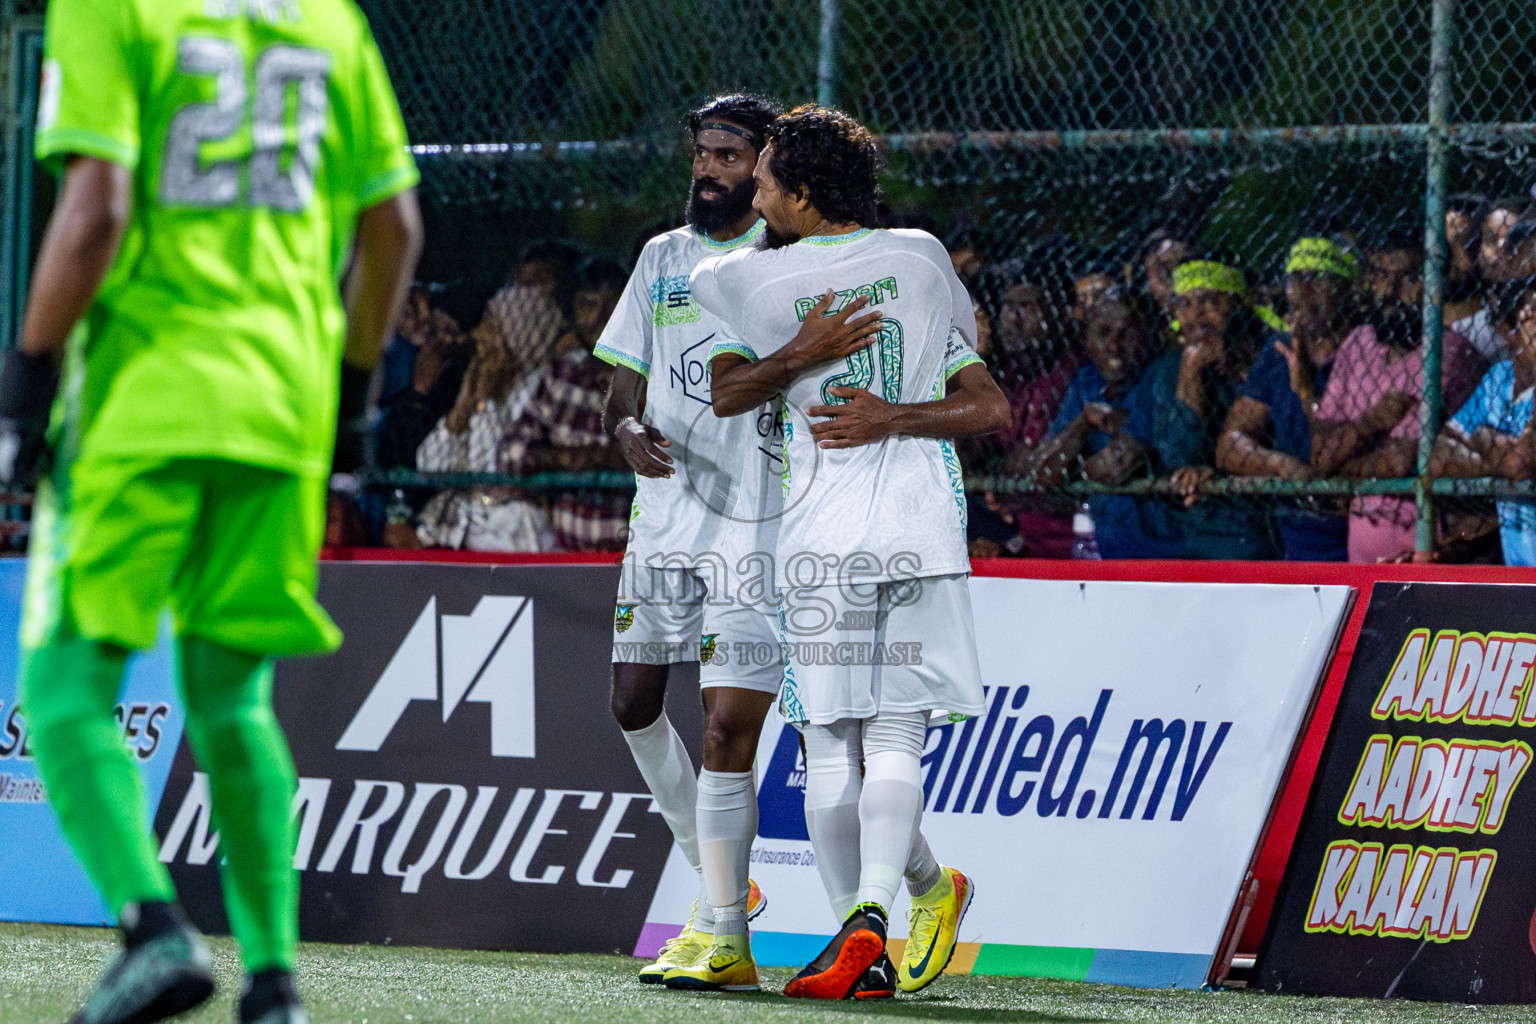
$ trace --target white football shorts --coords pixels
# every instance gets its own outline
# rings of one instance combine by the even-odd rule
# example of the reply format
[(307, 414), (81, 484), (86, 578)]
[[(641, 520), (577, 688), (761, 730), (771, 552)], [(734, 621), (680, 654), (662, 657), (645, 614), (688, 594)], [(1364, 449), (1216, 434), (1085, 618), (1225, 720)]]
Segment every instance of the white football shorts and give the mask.
[(639, 566), (622, 582), (614, 619), (613, 662), (664, 665), (699, 659), (701, 688), (724, 686), (778, 694), (783, 678), (783, 660), (778, 633), (777, 608), (739, 604), (710, 604), (706, 576), (692, 569)]
[(829, 725), (842, 719), (867, 719), (881, 712), (924, 712), (971, 717), (986, 711), (966, 573), (893, 582), (792, 589), (780, 593), (780, 632), (787, 657), (786, 675), (779, 708), (787, 722)]

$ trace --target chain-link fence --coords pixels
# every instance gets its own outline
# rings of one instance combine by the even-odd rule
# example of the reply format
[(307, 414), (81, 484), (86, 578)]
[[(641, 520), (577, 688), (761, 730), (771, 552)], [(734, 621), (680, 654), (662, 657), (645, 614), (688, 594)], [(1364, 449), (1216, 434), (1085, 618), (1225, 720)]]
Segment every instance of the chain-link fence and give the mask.
[[(628, 266), (646, 237), (681, 222), (689, 171), (683, 114), (711, 94), (740, 90), (841, 106), (879, 134), (887, 163), (888, 222), (928, 228), (948, 243), (991, 342), (987, 360), (1016, 408), (1012, 431), (963, 445), (977, 552), (1065, 554), (1072, 545), (1072, 516), (1087, 502), (1105, 556), (1382, 557), (1416, 549), (1458, 559), (1498, 558), (1524, 524), (1525, 505), (1492, 496), (1532, 493), (1528, 346), (1523, 281), (1536, 268), (1532, 205), (1536, 7), (1510, 0), (522, 0), (361, 0), (385, 54), (422, 164), (430, 241), (422, 277), (450, 284), (442, 299), (467, 334), (530, 243), (556, 238)], [(1466, 410), (1442, 441), (1441, 424)]]
[[(1088, 500), (1106, 555), (1381, 557), (1418, 549), (1465, 560), (1500, 557), (1499, 518), (1518, 533), (1523, 507), (1489, 495), (1529, 492), (1523, 289), (1531, 165), (1534, 8), (1516, 2), (1201, 0), (1000, 3), (981, 0), (702, 3), (698, 0), (551, 0), (513, 5), (372, 3), (366, 4), (397, 79), (437, 217), (488, 243), (455, 246), (456, 254), (504, 266), (531, 236), (557, 234), (609, 255), (629, 256), (649, 232), (679, 220), (687, 172), (681, 113), (711, 93), (739, 89), (839, 104), (882, 136), (890, 222), (928, 227), (948, 242), (990, 335), (989, 363), (1016, 406), (1013, 431), (964, 445), (978, 548), (1061, 554), (1070, 542), (1070, 514)], [(1240, 287), (1211, 285), (1210, 263), (1241, 270)], [(1452, 245), (1436, 230), (1449, 212)], [(1443, 421), (1466, 410), (1438, 443)]]

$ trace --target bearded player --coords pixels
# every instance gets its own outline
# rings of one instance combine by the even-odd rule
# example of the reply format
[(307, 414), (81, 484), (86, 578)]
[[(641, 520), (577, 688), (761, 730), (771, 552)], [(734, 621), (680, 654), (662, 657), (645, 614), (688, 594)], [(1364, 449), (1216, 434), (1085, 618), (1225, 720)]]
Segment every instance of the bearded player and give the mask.
[[(413, 166), (397, 102), (365, 19), (350, 0), (53, 0), (48, 9), (46, 74), (38, 115), (37, 156), (64, 174), (60, 198), (39, 258), (20, 342), (0, 370), (0, 417), (24, 418), (52, 406), (53, 469), (39, 486), (22, 628), (21, 691), (39, 768), (67, 840), (121, 925), (125, 949), (74, 1021), (81, 1024), (148, 1024), (197, 1005), (214, 989), (207, 948), (185, 917), (147, 826), (143, 787), (112, 716), (129, 652), (152, 647), (161, 610), (171, 608), (177, 637), (178, 678), (191, 746), (210, 783), (228, 916), (247, 972), (238, 1017), (247, 1024), (306, 1023), (293, 981), (299, 907), (291, 806), (295, 769), (271, 705), (272, 657), (335, 650), (341, 635), (314, 598), (337, 411), (353, 417), (411, 277), (422, 240)], [(337, 285), (351, 258), (344, 302)]]
[[(764, 907), (763, 897), (744, 873), (758, 821), (753, 766), (760, 729), (782, 683), (771, 561), (779, 497), (768, 481), (777, 471), (781, 446), (775, 410), (765, 402), (755, 416), (718, 420), (709, 406), (708, 354), (719, 324), (691, 300), (687, 278), (702, 259), (757, 242), (764, 228), (753, 205), (753, 168), (778, 109), (771, 100), (735, 94), (716, 98), (688, 116), (695, 159), (685, 226), (650, 239), (594, 353), (616, 367), (604, 421), (638, 480), (615, 622), (611, 708), (645, 780), (688, 862), (701, 874), (701, 892), (686, 926), (638, 976), (643, 983), (661, 983), (672, 969), (693, 963), (720, 934), (746, 936), (746, 922)], [(698, 658), (706, 719), (703, 769), (696, 782), (691, 760), (662, 703), (671, 665)], [(855, 333), (845, 316), (815, 325), (819, 332)], [(756, 988), (756, 971), (733, 979), (732, 989)], [(739, 890), (721, 865), (742, 864)]]
[[(806, 740), (806, 822), (841, 929), (824, 951), (785, 987), (789, 996), (838, 999), (860, 994), (885, 957), (888, 914), (917, 843), (923, 796), (919, 763), (932, 714), (978, 716), (985, 708), (969, 600), (963, 483), (949, 438), (999, 429), (1009, 421), (1009, 405), (978, 360), (953, 357), (975, 334), (971, 304), (940, 242), (924, 232), (874, 230), (877, 154), (868, 131), (840, 112), (810, 106), (775, 121), (755, 170), (756, 204), (766, 220), (763, 249), (743, 250), (703, 262), (691, 277), (695, 300), (724, 323), (712, 352), (714, 409), (734, 417), (781, 393), (786, 407), (785, 510), (776, 545), (788, 669), (779, 708)], [(913, 992), (934, 980), (948, 961), (973, 887), (963, 873), (933, 864), (927, 886), (913, 885), (912, 937), (897, 973), (899, 988)], [(832, 361), (785, 344), (829, 289), (844, 301), (863, 296), (882, 316), (879, 335)], [(863, 658), (822, 657), (828, 650), (871, 652)]]
[[(752, 204), (752, 168), (777, 109), (770, 101), (744, 95), (717, 98), (688, 117), (695, 158), (685, 226), (650, 239), (594, 354), (616, 366), (604, 421), (638, 480), (615, 622), (611, 708), (637, 764), (690, 866), (701, 871), (699, 819), (709, 828), (719, 807), (733, 834), (756, 823), (751, 771), (755, 747), (719, 750), (706, 741), (705, 771), (697, 783), (689, 754), (665, 713), (663, 699), (671, 664), (699, 658), (706, 631), (715, 641), (700, 671), (706, 711), (712, 717), (748, 714), (771, 703), (782, 675), (777, 664), (758, 666), (729, 657), (733, 643), (773, 641), (765, 608), (734, 604), (727, 578), (756, 547), (754, 524), (764, 520), (761, 483), (778, 439), (760, 435), (750, 417), (719, 425), (708, 415), (707, 348), (716, 326), (689, 297), (688, 276), (701, 259), (751, 243), (761, 235), (761, 224)], [(688, 924), (639, 975), (641, 982), (659, 983), (670, 968), (692, 961), (709, 942), (717, 921), (703, 885)], [(729, 899), (728, 926), (742, 928), (763, 906), (760, 892)], [(707, 606), (710, 588), (728, 590)]]

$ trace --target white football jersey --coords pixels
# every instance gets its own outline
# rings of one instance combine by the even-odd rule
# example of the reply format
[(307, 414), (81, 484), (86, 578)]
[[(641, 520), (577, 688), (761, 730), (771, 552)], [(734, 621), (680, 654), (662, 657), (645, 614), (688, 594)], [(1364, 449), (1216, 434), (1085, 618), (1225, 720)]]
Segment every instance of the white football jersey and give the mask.
[(963, 479), (950, 441), (901, 435), (851, 449), (820, 449), (814, 442), (806, 409), (839, 402), (828, 391), (838, 385), (865, 388), (890, 402), (919, 403), (943, 397), (947, 377), (977, 359), (970, 347), (976, 333), (973, 306), (940, 241), (922, 230), (864, 230), (840, 236), (814, 236), (776, 250), (743, 249), (704, 261), (692, 275), (693, 300), (724, 321), (724, 335), (712, 348), (712, 355), (731, 351), (757, 361), (784, 347), (795, 335), (804, 317), (830, 287), (839, 294), (833, 312), (858, 295), (869, 296), (868, 310), (880, 310), (885, 316), (876, 343), (846, 358), (811, 368), (789, 385), (781, 415), (786, 443), (783, 482), (785, 510), (778, 538), (777, 563), (780, 588), (835, 585), (841, 577), (856, 582), (968, 573)]
[(760, 220), (747, 234), (722, 244), (685, 226), (655, 237), (646, 244), (624, 293), (595, 348), (595, 355), (611, 364), (630, 367), (648, 378), (643, 420), (673, 443), (666, 451), (674, 461), (675, 475), (663, 479), (638, 476), (627, 555), (637, 564), (678, 568), (717, 565), (716, 553), (739, 586), (739, 560), (756, 551), (771, 556), (781, 499), (776, 482), (781, 472), (782, 441), (775, 405), (770, 403), (751, 414), (725, 420), (715, 416), (711, 406), (709, 354), (719, 339), (719, 320), (691, 299), (690, 274), (703, 259), (755, 243), (764, 229)]

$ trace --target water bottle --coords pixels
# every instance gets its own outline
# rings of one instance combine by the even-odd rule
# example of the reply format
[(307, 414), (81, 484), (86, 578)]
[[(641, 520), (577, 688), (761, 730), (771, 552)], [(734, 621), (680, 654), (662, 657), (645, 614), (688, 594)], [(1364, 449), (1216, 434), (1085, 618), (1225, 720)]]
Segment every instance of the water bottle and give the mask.
[(1084, 501), (1073, 518), (1073, 540), (1071, 550), (1071, 558), (1081, 560), (1101, 560), (1101, 556), (1096, 540), (1095, 526), (1089, 504)]

